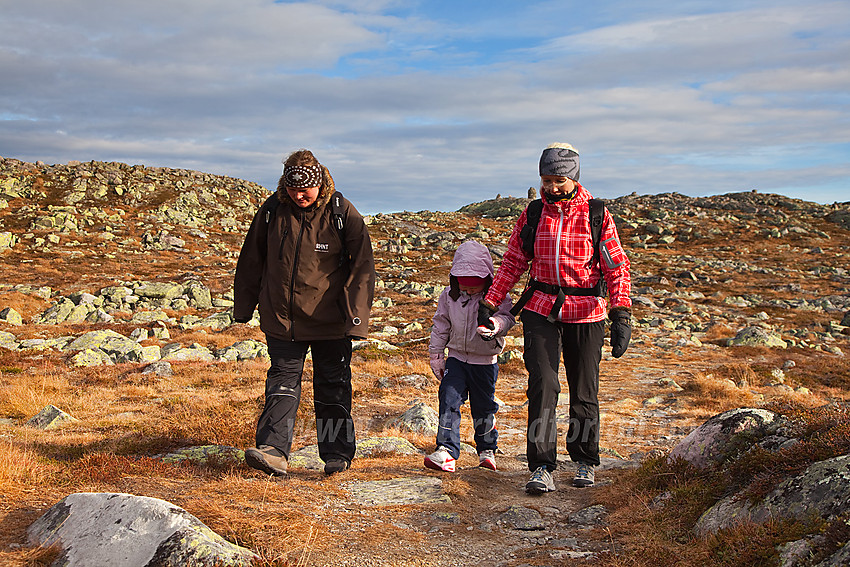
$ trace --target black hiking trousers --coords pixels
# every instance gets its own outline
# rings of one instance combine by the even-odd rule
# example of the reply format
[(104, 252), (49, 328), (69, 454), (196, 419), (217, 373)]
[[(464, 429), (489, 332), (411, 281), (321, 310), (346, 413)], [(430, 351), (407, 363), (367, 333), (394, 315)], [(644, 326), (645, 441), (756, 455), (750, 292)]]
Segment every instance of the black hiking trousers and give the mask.
[(527, 453), (529, 471), (545, 465), (550, 472), (557, 468), (557, 435), (556, 410), (561, 389), (558, 374), (560, 360), (562, 355), (569, 391), (569, 424), (566, 447), (572, 461), (599, 466), (599, 406), (598, 401), (599, 369), (604, 338), (604, 322), (578, 323), (548, 322), (547, 317), (524, 309), (520, 316), (523, 325), (524, 341), (524, 362), (529, 375), (527, 395), (529, 403), (528, 410)]
[(266, 445), (274, 446), (289, 458), (301, 395), (301, 381), (307, 350), (311, 349), (313, 369), (313, 393), (319, 455), (323, 461), (339, 458), (351, 462), (355, 452), (355, 430), (351, 415), (352, 393), (350, 364), (352, 352), (351, 338), (303, 342), (281, 340), (267, 335), (267, 342), (271, 364), (267, 373), (264, 408), (257, 424), (256, 439), (257, 446)]

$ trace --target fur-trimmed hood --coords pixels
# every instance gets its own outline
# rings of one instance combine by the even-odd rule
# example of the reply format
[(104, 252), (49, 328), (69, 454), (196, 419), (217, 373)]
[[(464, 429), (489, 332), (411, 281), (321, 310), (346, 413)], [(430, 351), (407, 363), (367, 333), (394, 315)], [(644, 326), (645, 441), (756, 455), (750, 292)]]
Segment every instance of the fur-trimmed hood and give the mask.
[[(330, 201), (331, 197), (335, 191), (335, 185), (333, 179), (328, 170), (324, 165), (319, 164), (322, 170), (322, 175), (323, 179), (316, 202), (313, 206), (317, 208), (327, 205)], [(277, 195), (280, 203), (285, 203), (297, 206), (292, 200), (286, 190), (284, 176), (280, 176), (277, 188)]]

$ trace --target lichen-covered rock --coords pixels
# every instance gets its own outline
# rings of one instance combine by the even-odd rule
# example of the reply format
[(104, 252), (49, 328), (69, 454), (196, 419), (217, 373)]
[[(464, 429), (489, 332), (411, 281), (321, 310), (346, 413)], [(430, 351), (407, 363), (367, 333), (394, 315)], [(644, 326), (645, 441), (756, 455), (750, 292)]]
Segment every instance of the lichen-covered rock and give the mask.
[(69, 351), (98, 350), (106, 352), (115, 363), (127, 362), (140, 362), (143, 358), (143, 349), (135, 340), (108, 329), (92, 331), (80, 336), (64, 348)]
[(71, 358), (70, 362), (73, 367), (90, 367), (114, 364), (108, 354), (99, 349), (88, 349), (88, 348), (79, 352)]
[(828, 520), (846, 511), (847, 502), (850, 502), (850, 454), (811, 464), (802, 474), (784, 481), (766, 496), (755, 504), (734, 494), (720, 501), (704, 513), (695, 526), (694, 531), (701, 536), (748, 521), (762, 523), (774, 517), (803, 518), (814, 515)]
[(169, 300), (181, 296), (184, 292), (184, 287), (180, 284), (165, 282), (163, 283), (158, 282), (154, 283), (143, 283), (135, 289), (134, 293), (141, 297), (155, 299), (165, 299)]
[(4, 322), (11, 325), (19, 326), (23, 324), (23, 320), (21, 315), (14, 308), (8, 307), (0, 311), (0, 322)]
[(669, 458), (682, 458), (699, 469), (719, 465), (768, 436), (774, 434), (783, 422), (775, 412), (754, 408), (738, 408), (714, 416), (693, 431), (675, 446), (671, 452)]
[(772, 348), (787, 348), (787, 343), (776, 333), (765, 329), (761, 327), (747, 327), (738, 332), (734, 338), (729, 341), (729, 346), (760, 346)]
[(219, 445), (205, 445), (199, 446), (183, 448), (168, 454), (161, 456), (162, 462), (173, 463), (188, 462), (194, 464), (204, 466), (216, 466), (237, 465), (244, 462), (244, 451), (234, 447)]
[(9, 350), (15, 350), (19, 348), (20, 344), (14, 334), (2, 331), (0, 331), (0, 347)]
[(419, 450), (408, 440), (400, 437), (370, 437), (357, 442), (355, 458), (366, 458), (374, 456), (381, 453), (387, 453), (407, 455), (419, 454)]
[(214, 361), (216, 358), (209, 349), (197, 343), (194, 343), (188, 347), (184, 347), (178, 343), (170, 343), (161, 349), (161, 359), (168, 361)]
[(52, 565), (66, 567), (83, 567), (95, 565), (120, 565), (124, 567), (141, 567), (157, 565), (229, 566), (250, 566), (257, 556), (249, 550), (232, 544), (211, 530), (193, 515), (166, 501), (154, 498), (117, 493), (76, 493), (68, 496), (52, 507), (28, 528), (28, 537), (31, 544), (46, 546), (57, 545), (62, 552)]

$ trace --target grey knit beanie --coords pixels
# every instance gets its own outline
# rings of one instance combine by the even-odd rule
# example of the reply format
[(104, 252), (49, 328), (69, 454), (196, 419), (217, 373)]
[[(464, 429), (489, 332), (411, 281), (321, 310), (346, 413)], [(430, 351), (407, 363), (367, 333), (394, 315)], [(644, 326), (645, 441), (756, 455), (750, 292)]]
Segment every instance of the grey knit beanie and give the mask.
[(579, 155), (576, 149), (569, 144), (559, 143), (555, 143), (544, 149), (540, 159), (539, 166), (540, 176), (555, 176), (566, 177), (575, 181), (579, 181)]

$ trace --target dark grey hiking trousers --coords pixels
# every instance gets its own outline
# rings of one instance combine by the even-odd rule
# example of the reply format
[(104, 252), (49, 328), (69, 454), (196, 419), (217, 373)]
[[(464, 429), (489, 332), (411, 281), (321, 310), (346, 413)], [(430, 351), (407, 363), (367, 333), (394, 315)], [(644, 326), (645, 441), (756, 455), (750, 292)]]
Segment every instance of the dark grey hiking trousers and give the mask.
[(551, 472), (557, 468), (557, 433), (556, 410), (561, 389), (558, 374), (560, 360), (562, 355), (569, 391), (569, 423), (566, 446), (572, 461), (595, 465), (599, 465), (599, 407), (598, 400), (599, 368), (604, 337), (604, 322), (584, 323), (550, 323), (545, 316), (524, 309), (520, 316), (523, 325), (525, 365), (529, 375), (527, 394), (529, 403), (528, 410), (527, 451), (529, 471), (545, 465)]
[(319, 454), (323, 461), (339, 457), (350, 462), (355, 454), (355, 430), (351, 415), (352, 393), (350, 364), (352, 351), (351, 339), (347, 338), (331, 340), (303, 342), (283, 341), (267, 335), (267, 342), (271, 364), (267, 373), (264, 408), (257, 424), (256, 445), (273, 445), (289, 458), (301, 395), (302, 374), (308, 346), (312, 352), (313, 375), (313, 393)]

